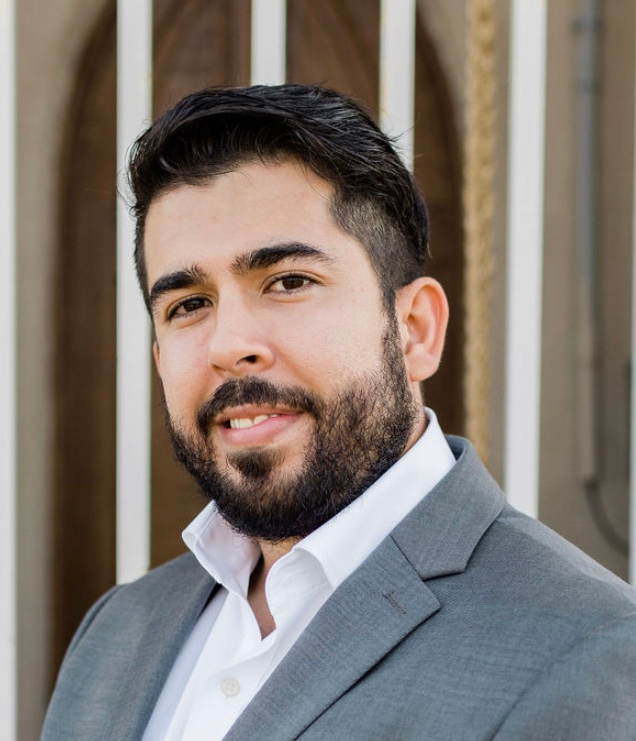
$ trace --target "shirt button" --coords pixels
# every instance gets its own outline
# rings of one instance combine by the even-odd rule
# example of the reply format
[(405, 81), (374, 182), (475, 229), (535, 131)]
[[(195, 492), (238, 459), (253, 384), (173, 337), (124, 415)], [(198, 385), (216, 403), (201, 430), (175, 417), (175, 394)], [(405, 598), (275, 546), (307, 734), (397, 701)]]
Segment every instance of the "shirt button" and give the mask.
[(240, 690), (240, 685), (238, 681), (234, 678), (230, 677), (226, 677), (221, 681), (220, 686), (222, 693), (227, 697), (233, 697), (239, 694)]

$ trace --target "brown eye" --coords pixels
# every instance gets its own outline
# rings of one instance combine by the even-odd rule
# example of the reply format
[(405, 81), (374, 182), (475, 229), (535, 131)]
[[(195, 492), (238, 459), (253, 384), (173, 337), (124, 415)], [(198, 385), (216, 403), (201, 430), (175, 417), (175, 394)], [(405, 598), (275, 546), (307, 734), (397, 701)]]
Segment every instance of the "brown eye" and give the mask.
[(185, 300), (176, 305), (170, 313), (170, 318), (178, 316), (182, 316), (190, 314), (202, 308), (208, 304), (208, 300), (202, 297), (193, 297)]
[(281, 279), (281, 284), (285, 290), (293, 290), (298, 289), (302, 287), (307, 283), (306, 279), (300, 276), (291, 276)]
[(302, 275), (292, 274), (291, 275), (283, 276), (271, 283), (270, 290), (276, 293), (281, 293), (298, 291), (304, 289), (312, 283), (310, 279)]

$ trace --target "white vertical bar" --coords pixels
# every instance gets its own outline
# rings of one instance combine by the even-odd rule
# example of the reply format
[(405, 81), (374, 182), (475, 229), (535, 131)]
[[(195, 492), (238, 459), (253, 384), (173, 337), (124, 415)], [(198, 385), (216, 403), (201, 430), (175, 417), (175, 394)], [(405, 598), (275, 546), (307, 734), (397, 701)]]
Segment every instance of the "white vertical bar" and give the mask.
[(17, 250), (15, 217), (16, 207), (16, 89), (15, 0), (0, 0), (0, 645), (0, 738), (13, 741), (17, 738), (17, 577), (16, 541), (17, 469), (17, 415), (16, 400), (17, 394), (16, 289), (16, 262)]
[[(150, 336), (148, 320), (136, 281), (133, 265), (134, 225), (120, 197), (117, 215), (117, 516), (117, 582), (129, 581), (145, 573), (149, 566), (150, 540)], [(151, 119), (152, 59), (152, 0), (118, 0), (117, 11), (117, 164), (120, 192), (128, 194), (123, 178), (128, 151), (133, 141)]]
[(398, 145), (404, 162), (410, 170), (413, 166), (413, 137), (414, 113), (416, 0), (381, 0), (380, 52), (380, 126), (390, 136), (399, 137)]
[(286, 78), (286, 0), (252, 0), (251, 43), (251, 84), (275, 85), (284, 83)]
[(505, 489), (511, 504), (535, 518), (538, 513), (540, 392), (543, 242), (546, 33), (546, 0), (513, 0), (511, 14), (508, 185), (507, 288), (506, 375), (505, 442)]
[(629, 503), (629, 579), (632, 584), (636, 584), (636, 75), (635, 77), (634, 102), (633, 165), (633, 177), (632, 186), (633, 190), (632, 239), (632, 305), (631, 328), (631, 406), (630, 439), (630, 480)]

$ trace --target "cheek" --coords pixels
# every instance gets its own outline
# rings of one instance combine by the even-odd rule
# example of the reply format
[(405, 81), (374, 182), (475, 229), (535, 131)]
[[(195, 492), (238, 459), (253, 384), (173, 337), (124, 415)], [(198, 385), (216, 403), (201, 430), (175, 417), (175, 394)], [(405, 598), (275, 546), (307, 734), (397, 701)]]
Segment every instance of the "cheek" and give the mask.
[(307, 321), (299, 324), (280, 341), (279, 345), (299, 376), (316, 381), (329, 386), (342, 384), (343, 379), (369, 371), (375, 370), (382, 361), (383, 355), (383, 339), (385, 328), (385, 322), (380, 320), (369, 312), (354, 317), (338, 312), (327, 318), (323, 312), (319, 320)]
[(206, 385), (206, 378), (209, 374), (205, 361), (205, 352), (201, 344), (175, 340), (171, 338), (160, 346), (160, 372), (163, 390), (168, 410), (173, 418), (181, 418), (186, 417), (199, 407), (205, 399)]

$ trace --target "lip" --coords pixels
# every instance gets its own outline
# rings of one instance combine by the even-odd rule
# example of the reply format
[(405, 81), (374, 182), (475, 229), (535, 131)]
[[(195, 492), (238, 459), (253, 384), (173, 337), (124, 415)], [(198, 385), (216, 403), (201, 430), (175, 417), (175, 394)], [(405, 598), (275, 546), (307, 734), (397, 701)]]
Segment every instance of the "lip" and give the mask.
[[(226, 410), (215, 419), (215, 426), (225, 443), (232, 447), (258, 447), (273, 443), (300, 419), (301, 412), (278, 408), (247, 405)], [(264, 420), (252, 426), (243, 428), (230, 428), (225, 425), (230, 419), (253, 418), (267, 416)]]

